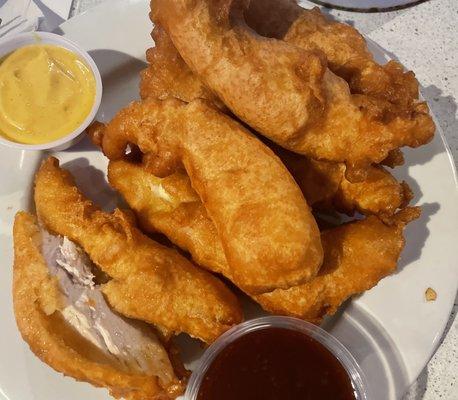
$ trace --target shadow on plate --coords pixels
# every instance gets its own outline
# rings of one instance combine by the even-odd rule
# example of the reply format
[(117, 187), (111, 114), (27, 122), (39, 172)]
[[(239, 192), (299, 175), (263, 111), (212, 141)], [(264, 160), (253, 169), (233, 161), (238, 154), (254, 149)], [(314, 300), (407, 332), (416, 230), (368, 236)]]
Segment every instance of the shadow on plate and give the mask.
[[(34, 211), (33, 194), (33, 185), (34, 173), (38, 168), (43, 158), (46, 153), (42, 152), (30, 152), (23, 150), (12, 149), (2, 146), (0, 148), (0, 169), (4, 171), (1, 178), (0, 193), (2, 197), (2, 206), (5, 206), (7, 211), (13, 210), (15, 211), (20, 210)], [(18, 202), (17, 197), (19, 191), (21, 195)]]
[[(432, 112), (435, 116), (439, 125), (442, 129), (446, 138), (451, 138), (458, 130), (458, 123), (457, 112), (458, 106), (452, 95), (444, 96), (442, 91), (436, 85), (431, 85), (420, 90), (427, 101)], [(458, 159), (456, 159), (451, 161), (454, 162), (456, 168), (458, 168)], [(445, 142), (445, 145), (450, 148), (450, 143)], [(443, 78), (447, 80), (447, 77)]]
[(95, 118), (103, 122), (110, 120), (120, 109), (124, 107), (132, 101), (139, 98), (139, 83), (140, 79), (139, 74), (147, 65), (145, 62), (122, 52), (106, 49), (98, 49), (89, 51), (101, 73), (103, 85), (103, 93), (101, 105)]

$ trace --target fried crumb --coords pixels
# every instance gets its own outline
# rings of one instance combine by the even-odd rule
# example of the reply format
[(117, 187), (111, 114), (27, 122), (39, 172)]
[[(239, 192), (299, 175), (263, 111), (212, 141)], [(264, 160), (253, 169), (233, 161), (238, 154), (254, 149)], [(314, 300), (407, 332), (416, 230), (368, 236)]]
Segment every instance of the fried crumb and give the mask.
[(435, 290), (429, 287), (426, 291), (425, 293), (425, 297), (427, 301), (435, 301), (437, 298), (437, 294)]

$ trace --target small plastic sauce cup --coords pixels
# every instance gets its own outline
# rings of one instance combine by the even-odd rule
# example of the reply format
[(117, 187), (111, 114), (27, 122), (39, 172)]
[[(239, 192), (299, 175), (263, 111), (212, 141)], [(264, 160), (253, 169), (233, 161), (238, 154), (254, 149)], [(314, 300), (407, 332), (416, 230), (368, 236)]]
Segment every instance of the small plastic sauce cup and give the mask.
[(232, 328), (215, 341), (206, 351), (202, 357), (198, 366), (194, 371), (191, 376), (185, 395), (185, 400), (197, 400), (203, 379), (217, 356), (230, 344), (250, 333), (261, 330), (276, 328), (280, 328), (301, 333), (313, 339), (329, 351), (340, 363), (347, 373), (353, 389), (354, 397), (358, 400), (367, 400), (367, 386), (363, 372), (350, 352), (334, 337), (322, 329), (310, 323), (291, 317), (272, 316), (259, 318), (247, 321)]
[(95, 80), (95, 98), (91, 110), (85, 119), (76, 129), (55, 141), (39, 144), (25, 144), (12, 141), (0, 135), (0, 144), (4, 145), (8, 147), (23, 150), (53, 150), (57, 151), (64, 150), (75, 144), (80, 140), (85, 129), (92, 123), (99, 108), (101, 101), (103, 88), (100, 73), (92, 57), (83, 49), (80, 46), (66, 38), (53, 33), (41, 32), (30, 32), (16, 35), (0, 40), (0, 59), (18, 49), (24, 46), (35, 44), (48, 44), (62, 47), (76, 54), (79, 58), (83, 60), (93, 73)]

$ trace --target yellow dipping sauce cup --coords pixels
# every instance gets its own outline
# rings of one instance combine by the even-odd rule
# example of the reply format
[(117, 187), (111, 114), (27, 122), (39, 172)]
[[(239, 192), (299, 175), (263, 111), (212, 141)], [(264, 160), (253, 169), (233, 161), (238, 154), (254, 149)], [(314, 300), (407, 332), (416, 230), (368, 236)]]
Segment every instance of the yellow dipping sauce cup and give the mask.
[(77, 138), (92, 121), (100, 104), (102, 89), (100, 74), (92, 58), (75, 44), (58, 35), (47, 33), (26, 33), (0, 41), (0, 143), (15, 147), (34, 150), (39, 150), (52, 148), (63, 149), (75, 143)]

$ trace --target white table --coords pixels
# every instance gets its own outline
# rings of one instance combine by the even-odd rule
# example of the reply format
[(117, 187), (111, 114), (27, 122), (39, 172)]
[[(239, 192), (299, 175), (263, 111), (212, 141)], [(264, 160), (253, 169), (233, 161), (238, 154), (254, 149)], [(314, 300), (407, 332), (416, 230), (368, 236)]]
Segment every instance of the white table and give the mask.
[[(323, 10), (342, 21), (349, 22), (360, 31), (394, 54), (408, 69), (412, 69), (416, 74), (423, 87), (422, 91), (445, 134), (457, 167), (458, 165), (458, 113), (457, 108), (458, 82), (458, 0), (430, 0), (424, 3), (398, 11), (377, 13), (359, 13), (325, 9)], [(458, 374), (458, 321), (455, 317), (458, 309), (457, 299), (441, 345), (434, 356), (403, 400), (458, 400), (458, 385), (456, 381)], [(75, 15), (106, 0), (74, 0), (71, 15)], [(312, 2), (306, 2), (313, 6)]]

